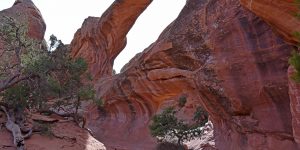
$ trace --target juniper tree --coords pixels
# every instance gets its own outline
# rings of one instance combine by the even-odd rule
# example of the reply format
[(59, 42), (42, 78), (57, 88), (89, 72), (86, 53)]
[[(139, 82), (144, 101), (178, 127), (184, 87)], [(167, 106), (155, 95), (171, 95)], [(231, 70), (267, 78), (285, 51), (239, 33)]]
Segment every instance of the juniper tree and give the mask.
[[(0, 102), (2, 110), (6, 112), (7, 115), (8, 123), (7, 127), (14, 135), (14, 141), (21, 139), (24, 145), (23, 136), (14, 134), (22, 130), (26, 132), (23, 124), (26, 119), (24, 113), (25, 108), (38, 110), (45, 109), (49, 109), (46, 103), (49, 98), (54, 99), (58, 102), (61, 101), (61, 104), (70, 105), (73, 109), (72, 115), (76, 121), (78, 120), (77, 113), (82, 100), (90, 99), (94, 99), (95, 95), (95, 92), (92, 85), (84, 83), (82, 79), (84, 75), (88, 75), (87, 71), (87, 64), (83, 58), (72, 59), (69, 55), (66, 46), (59, 40), (55, 36), (51, 36), (50, 51), (43, 49), (42, 43), (27, 36), (27, 26), (19, 23), (14, 19), (10, 17), (3, 17), (4, 19), (0, 21), (0, 29), (1, 45), (5, 45), (0, 50), (0, 56), (1, 60), (0, 65)], [(7, 112), (11, 112), (15, 112), (10, 115)], [(5, 111), (7, 107), (9, 111)], [(9, 127), (17, 127), (13, 129)]]
[(177, 144), (181, 145), (183, 141), (188, 141), (200, 136), (202, 132), (200, 127), (204, 126), (205, 124), (208, 120), (208, 115), (206, 111), (201, 107), (197, 107), (195, 114), (194, 112), (194, 116), (193, 120), (196, 122), (193, 124), (189, 124), (184, 122), (184, 121), (177, 118), (176, 115), (181, 109), (185, 104), (187, 100), (185, 96), (181, 96), (178, 101), (179, 109), (175, 111), (175, 108), (171, 107), (164, 109), (162, 113), (156, 115), (152, 118), (152, 122), (149, 126), (150, 131), (152, 136), (157, 138), (161, 141), (163, 142), (176, 138), (177, 140)]

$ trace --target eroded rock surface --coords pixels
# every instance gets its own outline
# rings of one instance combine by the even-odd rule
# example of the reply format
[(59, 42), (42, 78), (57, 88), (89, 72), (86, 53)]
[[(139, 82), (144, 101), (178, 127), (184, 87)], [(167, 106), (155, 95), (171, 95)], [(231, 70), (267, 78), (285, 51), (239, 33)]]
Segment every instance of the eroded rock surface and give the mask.
[(126, 35), (135, 22), (137, 18), (146, 8), (153, 0), (125, 0), (123, 1), (115, 1), (104, 13), (101, 18), (95, 17), (90, 17), (85, 20), (82, 26), (76, 33), (70, 45), (71, 47), (71, 55), (74, 57), (81, 57), (87, 60), (89, 66), (88, 70), (91, 74), (94, 79), (106, 76), (111, 76), (113, 72), (112, 65), (113, 67), (113, 62), (116, 57), (126, 45)]
[[(292, 120), (288, 90), (288, 80), (287, 75), (288, 63), (287, 61), (292, 47), (285, 43), (281, 37), (276, 34), (268, 24), (242, 6), (239, 0), (188, 0), (186, 5), (176, 20), (167, 27), (156, 41), (141, 53), (134, 58), (123, 68), (121, 73), (112, 77), (100, 77), (96, 84), (98, 94), (106, 103), (105, 112), (99, 110), (93, 106), (89, 106), (87, 116), (89, 121), (88, 126), (95, 132), (95, 136), (111, 148), (134, 149), (150, 149), (154, 147), (154, 140), (150, 137), (147, 127), (152, 116), (166, 106), (174, 105), (179, 96), (186, 95), (189, 101), (195, 104), (201, 104), (209, 113), (215, 129), (214, 133), (216, 148), (228, 150), (235, 149), (298, 149), (293, 133)], [(89, 55), (98, 48), (91, 50), (82, 48), (82, 56), (89, 56), (88, 61), (100, 59), (101, 54)], [(78, 45), (85, 45), (83, 41)], [(76, 52), (78, 48), (71, 49)], [(96, 70), (103, 69), (99, 66)], [(98, 40), (93, 43), (102, 42)], [(118, 34), (123, 35), (123, 31)], [(108, 58), (104, 55), (103, 59)]]
[(39, 41), (43, 41), (46, 28), (46, 25), (41, 14), (39, 10), (34, 4), (31, 0), (16, 0), (12, 7), (1, 11), (0, 14), (0, 16), (1, 18), (6, 17), (11, 17), (13, 18), (23, 25), (25, 25), (27, 28), (28, 32), (27, 32), (29, 37), (35, 39)]
[[(294, 43), (298, 43), (300, 41), (293, 34), (300, 31), (300, 22), (299, 18), (295, 17), (295, 15), (298, 11), (299, 14), (299, 9), (295, 1), (291, 0), (275, 0), (271, 1), (265, 0), (255, 0), (249, 1), (245, 0), (241, 0), (241, 4), (257, 15), (261, 17), (269, 24), (273, 27), (273, 29), (283, 36), (287, 41)], [(293, 67), (289, 67), (288, 74), (289, 82), (289, 86), (290, 106), (292, 117), (292, 124), (294, 140), (298, 143), (298, 147), (300, 147), (300, 124), (299, 119), (300, 121), (300, 116), (299, 99), (300, 89), (299, 85), (292, 80), (291, 77), (295, 71), (294, 71)]]
[(291, 78), (295, 72), (294, 68), (293, 67), (289, 67), (288, 73), (289, 81), (289, 87), (290, 103), (292, 117), (293, 133), (293, 134), (295, 141), (296, 142), (298, 143), (298, 147), (300, 147), (300, 84), (295, 82), (292, 78), (291, 80)]
[(287, 41), (295, 43), (295, 40), (299, 42), (298, 39), (292, 34), (296, 31), (300, 31), (300, 21), (299, 19), (295, 17), (296, 12), (300, 11), (299, 10), (297, 5), (296, 5), (294, 0), (240, 0), (242, 5), (250, 10), (260, 17), (262, 17), (266, 22), (272, 26), (274, 30), (275, 30), (283, 36)]

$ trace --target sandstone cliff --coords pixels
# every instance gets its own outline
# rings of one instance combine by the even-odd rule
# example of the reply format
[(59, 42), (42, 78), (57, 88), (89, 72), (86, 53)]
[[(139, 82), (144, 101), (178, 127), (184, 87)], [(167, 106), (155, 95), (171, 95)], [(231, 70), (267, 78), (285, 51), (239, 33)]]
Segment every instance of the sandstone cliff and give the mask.
[[(263, 20), (243, 7), (239, 0), (188, 0), (184, 8), (176, 20), (167, 27), (156, 41), (141, 53), (134, 58), (125, 66), (120, 74), (110, 77), (100, 76), (96, 84), (98, 96), (105, 100), (106, 105), (104, 113), (91, 105), (87, 114), (89, 121), (88, 126), (96, 133), (96, 137), (110, 148), (137, 149), (152, 149), (154, 142), (149, 135), (147, 128), (151, 116), (160, 111), (163, 107), (175, 104), (178, 97), (183, 94), (188, 96), (189, 107), (185, 108), (187, 111), (200, 103), (209, 113), (215, 129), (214, 133), (216, 148), (221, 149), (298, 149), (293, 132), (292, 119), (288, 90), (287, 63), (291, 48), (281, 37), (272, 30), (279, 27), (269, 25)], [(93, 49), (89, 48), (85, 51), (80, 51), (84, 57), (91, 61), (103, 58), (98, 64), (114, 61), (100, 54), (91, 55), (90, 51), (95, 51), (100, 48)], [(77, 45), (92, 45), (86, 39), (79, 42), (71, 42), (75, 54), (78, 50)], [(123, 43), (121, 39), (113, 44), (123, 48)], [(80, 39), (81, 34), (76, 34), (74, 39)], [(107, 70), (99, 65), (96, 70)], [(277, 29), (281, 32), (290, 33), (284, 29)], [(115, 1), (121, 3), (128, 3), (126, 1)], [(124, 35), (127, 31), (118, 33)], [(103, 18), (95, 22), (102, 22)], [(93, 30), (86, 30), (86, 34)], [(111, 12), (112, 7), (106, 12)], [(285, 35), (287, 39), (292, 37)], [(98, 44), (102, 41), (94, 41)]]
[[(299, 28), (299, 22), (288, 12), (296, 10), (289, 0), (280, 1), (256, 0), (187, 0), (186, 5), (176, 20), (169, 25), (155, 42), (134, 58), (123, 68), (120, 74), (112, 76), (112, 69), (113, 61), (126, 44), (126, 35), (138, 17), (152, 1), (150, 0), (125, 0), (116, 2), (105, 12), (101, 18), (91, 17), (85, 20), (81, 29), (77, 31), (70, 46), (72, 57), (84, 57), (89, 62), (89, 70), (93, 75), (97, 93), (105, 102), (105, 107), (102, 111), (92, 104), (87, 108), (88, 127), (94, 132), (96, 137), (110, 149), (152, 149), (155, 145), (155, 140), (149, 135), (148, 126), (151, 117), (165, 107), (176, 104), (176, 100), (182, 95), (186, 95), (188, 100), (187, 104), (180, 116), (188, 119), (196, 106), (201, 105), (208, 111), (214, 127), (215, 148), (222, 150), (243, 149), (247, 150), (258, 149), (287, 149), (291, 150), (299, 149), (300, 138), (299, 119), (299, 99), (300, 87), (288, 78), (293, 72), (293, 68), (288, 69), (289, 65), (287, 61), (292, 47), (283, 40), (294, 43), (298, 41), (290, 33)], [(103, 146), (86, 132), (72, 124), (64, 123), (56, 123), (53, 127), (58, 138), (51, 139), (35, 135), (27, 141), (30, 148), (42, 149), (49, 144), (52, 149), (57, 149), (64, 144), (66, 149), (91, 149)], [(28, 35), (38, 40), (43, 40), (45, 24), (38, 10), (30, 0), (17, 0), (13, 7), (1, 12), (4, 16), (10, 16), (28, 23)], [(6, 132), (1, 132), (0, 139), (2, 148), (9, 148), (11, 140)], [(29, 16), (20, 18), (20, 14)], [(84, 138), (75, 138), (80, 136)], [(25, 18), (29, 20), (21, 20)]]
[[(55, 119), (50, 119), (50, 123), (46, 121), (47, 124), (49, 124), (49, 129), (53, 134), (49, 136), (42, 135), (34, 132), (32, 136), (25, 142), (27, 149), (32, 150), (56, 150), (60, 149), (65, 150), (81, 150), (85, 149), (92, 150), (104, 150), (106, 149), (103, 144), (98, 141), (86, 130), (79, 127), (72, 122), (64, 119), (59, 120)], [(42, 43), (44, 39), (44, 35), (46, 27), (45, 23), (40, 12), (36, 7), (31, 0), (16, 0), (13, 6), (0, 12), (0, 22), (1, 26), (8, 22), (2, 21), (6, 18), (13, 18), (17, 22), (26, 27), (28, 37), (36, 40)], [(12, 150), (16, 149), (13, 142), (13, 138), (10, 132), (5, 128), (5, 124), (6, 120), (5, 114), (0, 111), (0, 150)], [(2, 37), (0, 37), (0, 62), (1, 66), (5, 58), (3, 57), (8, 57), (10, 64), (15, 63), (17, 58), (11, 57), (16, 55), (6, 55), (6, 52), (4, 50), (8, 45), (3, 44)], [(32, 119), (32, 115), (26, 119)], [(44, 122), (46, 120), (38, 120)], [(0, 97), (1, 102), (2, 97)], [(43, 118), (43, 116), (39, 116)]]
[(146, 8), (150, 4), (152, 0), (132, 0), (130, 1), (117, 1), (112, 4), (102, 16), (101, 18), (95, 17), (90, 17), (85, 20), (82, 26), (76, 33), (70, 45), (71, 47), (71, 55), (74, 57), (82, 57), (86, 59), (89, 65), (89, 71), (94, 79), (106, 76), (111, 76), (113, 72), (112, 65), (113, 67), (113, 61), (125, 46), (126, 44), (126, 35), (134, 23), (137, 18)]
[[(274, 30), (281, 34), (285, 39), (287, 41), (293, 43), (299, 43), (299, 39), (294, 36), (294, 33), (300, 31), (300, 22), (299, 18), (295, 17), (295, 13), (299, 13), (299, 9), (295, 1), (291, 0), (277, 0), (273, 1), (261, 0), (255, 0), (251, 1), (241, 0), (241, 4), (257, 15), (263, 18), (266, 22), (272, 26)], [(290, 66), (288, 70), (289, 87), (290, 105), (291, 112), (292, 118), (292, 122), (293, 136), (296, 143), (300, 146), (300, 125), (299, 121), (300, 115), (300, 111), (299, 107), (300, 99), (299, 100), (300, 89), (299, 85), (294, 82), (291, 78), (291, 75), (296, 71)]]

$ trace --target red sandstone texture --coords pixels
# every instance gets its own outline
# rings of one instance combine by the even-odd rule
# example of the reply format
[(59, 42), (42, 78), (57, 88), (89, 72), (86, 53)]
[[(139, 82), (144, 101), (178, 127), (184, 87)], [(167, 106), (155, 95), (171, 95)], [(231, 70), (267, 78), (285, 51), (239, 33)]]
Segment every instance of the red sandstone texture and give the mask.
[(113, 72), (112, 68), (113, 62), (116, 57), (126, 45), (126, 35), (135, 22), (137, 18), (146, 8), (150, 4), (152, 0), (126, 0), (124, 1), (115, 1), (100, 18), (96, 17), (90, 17), (85, 20), (82, 26), (76, 33), (70, 45), (71, 47), (71, 55), (74, 57), (81, 57), (87, 60), (89, 66), (88, 70), (91, 74), (94, 79), (106, 76), (111, 76)]
[[(289, 42), (297, 43), (299, 39), (292, 35), (296, 31), (300, 32), (300, 20), (293, 15), (298, 11), (299, 13), (299, 7), (298, 9), (293, 0), (275, 0), (271, 1), (265, 0), (255, 0), (249, 1), (245, 0), (241, 0), (241, 4), (257, 15), (261, 17), (269, 24)], [(300, 102), (299, 98), (300, 94), (300, 86), (291, 79), (291, 77), (294, 72), (293, 67), (289, 67), (288, 73), (289, 85), (290, 106), (292, 117), (292, 121), (293, 137), (299, 148), (300, 142)]]
[[(209, 113), (214, 127), (215, 147), (222, 150), (253, 149), (287, 149), (292, 150), (297, 149), (296, 138), (293, 133), (298, 133), (297, 128), (293, 128), (287, 77), (288, 62), (291, 46), (285, 43), (281, 37), (274, 33), (272, 27), (284, 32), (285, 28), (281, 29), (277, 26), (270, 26), (260, 18), (243, 7), (239, 0), (187, 0), (186, 5), (176, 20), (169, 25), (155, 42), (134, 58), (125, 66), (120, 74), (110, 77), (101, 74), (110, 74), (111, 69), (107, 72), (104, 64), (112, 61), (119, 50), (110, 57), (101, 53), (93, 53), (99, 49), (103, 40), (90, 41), (107, 32), (104, 28), (95, 29), (94, 24), (101, 21), (103, 17), (91, 24), (87, 28), (88, 20), (83, 26), (84, 30), (78, 31), (71, 45), (73, 56), (82, 56), (92, 63), (90, 68), (94, 76), (99, 79), (96, 83), (97, 93), (105, 102), (105, 111), (90, 106), (87, 113), (88, 125), (95, 133), (96, 137), (111, 149), (115, 148), (126, 149), (150, 149), (154, 147), (154, 140), (150, 137), (147, 127), (152, 116), (166, 106), (175, 105), (179, 96), (186, 95), (190, 104), (183, 109), (187, 111), (198, 105), (202, 105)], [(112, 42), (118, 48), (124, 47), (123, 40)], [(113, 6), (103, 15), (114, 14)], [(127, 31), (118, 33), (115, 29), (112, 34), (126, 35)], [(103, 47), (107, 47), (106, 51), (111, 51), (105, 41)], [(128, 3), (129, 0), (115, 1), (121, 3)], [(99, 73), (103, 68), (106, 73)], [(106, 38), (108, 41), (115, 38)], [(86, 35), (91, 35), (87, 40)], [(87, 33), (99, 33), (94, 35)]]
[(260, 17), (261, 17), (269, 24), (289, 42), (294, 42), (299, 40), (292, 35), (295, 31), (300, 31), (300, 23), (299, 19), (296, 18), (294, 14), (298, 11), (297, 5), (294, 2), (294, 0), (240, 0), (242, 5)]
[(296, 143), (297, 141), (298, 145), (299, 147), (300, 145), (300, 85), (299, 83), (295, 83), (291, 78), (291, 77), (295, 72), (294, 68), (293, 67), (289, 67), (288, 73), (289, 81), (289, 87), (290, 103), (292, 117), (293, 133), (293, 135)]

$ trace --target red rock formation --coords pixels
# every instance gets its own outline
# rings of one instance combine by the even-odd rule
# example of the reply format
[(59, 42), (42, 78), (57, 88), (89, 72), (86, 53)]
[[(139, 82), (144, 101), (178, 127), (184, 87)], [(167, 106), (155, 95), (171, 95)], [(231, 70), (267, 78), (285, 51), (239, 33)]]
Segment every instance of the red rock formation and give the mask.
[[(62, 120), (58, 120), (60, 121), (53, 124), (49, 124), (49, 135), (42, 135), (39, 133), (35, 133), (28, 139), (24, 141), (28, 150), (85, 150), (83, 149), (92, 150), (104, 150), (106, 149), (103, 144), (98, 141), (93, 137), (91, 136), (89, 132), (79, 127), (74, 123), (70, 121)], [(0, 136), (0, 150), (15, 150), (12, 137), (10, 132), (3, 128), (1, 129)], [(0, 112), (0, 123), (4, 123), (6, 119), (4, 113)], [(43, 118), (38, 120), (44, 120)]]
[(96, 79), (106, 76), (111, 76), (113, 71), (112, 68), (113, 62), (116, 57), (126, 45), (126, 35), (138, 17), (146, 8), (150, 4), (152, 0), (126, 0), (124, 1), (115, 1), (100, 18), (96, 17), (90, 17), (85, 20), (82, 26), (76, 33), (71, 43), (71, 55), (74, 57), (81, 57), (86, 59), (89, 65), (88, 69), (92, 76)]
[[(12, 22), (18, 26), (18, 33), (23, 32), (27, 32), (28, 37), (37, 41), (43, 44), (44, 40), (44, 35), (46, 26), (42, 17), (39, 11), (36, 7), (31, 0), (16, 0), (13, 6), (0, 12), (0, 28), (2, 29), (9, 24), (13, 27)], [(17, 53), (13, 52), (11, 45), (13, 45), (11, 40), (7, 41), (1, 33), (0, 36), (0, 65), (10, 69), (6, 71), (7, 75), (1, 74), (0, 87), (1, 92), (5, 87), (18, 81), (23, 77), (18, 75), (18, 67), (17, 67), (20, 63), (18, 54), (21, 54), (27, 50), (19, 47), (19, 48), (14, 48), (16, 51), (20, 48)], [(17, 37), (22, 40), (23, 36), (19, 34), (16, 34)], [(16, 46), (17, 41), (13, 46)], [(13, 79), (7, 79), (11, 77)], [(1, 70), (3, 71), (3, 67)]]
[(2, 17), (6, 16), (7, 17), (11, 17), (13, 18), (22, 24), (27, 26), (28, 30), (28, 36), (35, 39), (39, 41), (43, 41), (46, 28), (46, 25), (39, 10), (33, 3), (31, 0), (16, 0), (14, 4), (11, 8), (6, 9), (0, 12), (0, 16)]
[(299, 83), (295, 83), (291, 78), (291, 77), (295, 72), (294, 68), (293, 67), (289, 67), (288, 73), (289, 81), (289, 93), (291, 102), (290, 103), (292, 118), (293, 131), (293, 135), (295, 140), (298, 144), (298, 147), (300, 147), (300, 85)]
[[(95, 132), (96, 136), (110, 148), (137, 149), (150, 149), (154, 147), (153, 142), (147, 130), (150, 117), (166, 105), (175, 105), (176, 99), (182, 94), (188, 95), (188, 101), (197, 104), (202, 104), (209, 113), (214, 124), (216, 148), (228, 150), (237, 149), (297, 149), (293, 132), (288, 91), (287, 69), (288, 65), (287, 61), (291, 47), (284, 42), (264, 21), (241, 6), (239, 0), (212, 0), (208, 1), (188, 0), (186, 5), (177, 19), (165, 29), (156, 42), (147, 48), (144, 52), (139, 54), (123, 69), (122, 73), (111, 78), (100, 78), (96, 85), (99, 96), (106, 101), (105, 113), (101, 113), (94, 107), (90, 107), (87, 116), (89, 120), (88, 126)], [(97, 60), (103, 55), (90, 55), (91, 51), (97, 50), (89, 49), (79, 51), (91, 57), (87, 60)], [(79, 45), (90, 45), (87, 40), (82, 40)], [(77, 46), (73, 46), (72, 51), (79, 52)], [(80, 38), (80, 34), (75, 34), (75, 41)], [(95, 70), (107, 70), (99, 67)], [(94, 43), (101, 44), (97, 39)], [(102, 62), (108, 57), (104, 56)], [(118, 34), (123, 35), (123, 31)]]
[[(241, 0), (242, 5), (249, 9), (249, 10), (253, 12), (264, 19), (269, 24), (288, 41), (295, 43), (299, 42), (297, 38), (292, 34), (296, 31), (300, 32), (300, 20), (293, 15), (298, 11), (299, 13), (299, 8), (297, 8), (293, 0), (275, 0), (271, 1), (265, 0), (255, 0), (249, 1), (245, 0)], [(300, 126), (299, 122), (300, 116), (299, 103), (299, 99), (298, 97), (300, 93), (300, 86), (290, 79), (290, 78), (294, 71), (291, 66), (288, 73), (289, 79), (289, 92), (291, 103), (290, 101), (290, 106), (292, 117), (293, 134), (294, 138), (300, 148), (300, 130), (299, 126)]]
[[(1, 23), (6, 24), (7, 24), (7, 19), (5, 21), (5, 18), (11, 18), (15, 19), (18, 23), (20, 25), (25, 25), (27, 30), (28, 30), (27, 33), (29, 37), (34, 39), (38, 41), (43, 41), (44, 39), (44, 35), (46, 28), (46, 26), (40, 12), (32, 2), (31, 0), (16, 0), (13, 6), (10, 8), (0, 11), (0, 17)], [(2, 54), (4, 50), (3, 49), (5, 48), (2, 40), (0, 36), (0, 53)]]
[(299, 19), (296, 18), (294, 14), (296, 13), (298, 9), (294, 3), (294, 0), (240, 0), (242, 5), (244, 6), (257, 15), (261, 17), (277, 31), (288, 41), (292, 42), (299, 41), (292, 34), (296, 31), (300, 31), (300, 23)]

